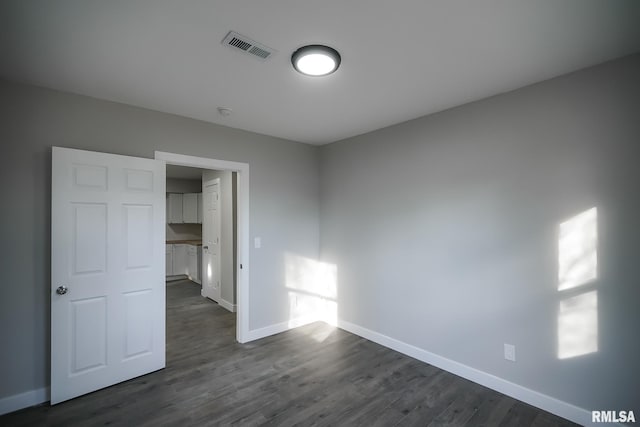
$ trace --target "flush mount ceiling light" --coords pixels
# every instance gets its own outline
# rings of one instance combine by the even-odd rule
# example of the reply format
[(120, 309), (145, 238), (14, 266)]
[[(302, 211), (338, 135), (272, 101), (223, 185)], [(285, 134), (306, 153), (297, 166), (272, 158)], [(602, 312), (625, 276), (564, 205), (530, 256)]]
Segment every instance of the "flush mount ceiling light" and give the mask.
[(231, 108), (225, 107), (218, 107), (217, 110), (220, 116), (226, 117), (230, 116), (233, 110)]
[(335, 72), (339, 67), (341, 60), (340, 54), (335, 49), (322, 45), (309, 45), (300, 48), (293, 53), (291, 59), (294, 68), (301, 73), (310, 76), (324, 76)]

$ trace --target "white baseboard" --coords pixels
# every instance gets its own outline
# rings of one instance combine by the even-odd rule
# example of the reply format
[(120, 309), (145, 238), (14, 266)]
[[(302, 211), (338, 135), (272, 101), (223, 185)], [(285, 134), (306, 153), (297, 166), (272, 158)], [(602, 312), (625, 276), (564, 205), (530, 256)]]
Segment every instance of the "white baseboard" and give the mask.
[(25, 408), (37, 405), (49, 401), (50, 397), (49, 388), (47, 387), (26, 392), (4, 398), (0, 398), (0, 415), (6, 414), (12, 412)]
[(591, 411), (586, 410), (508, 381), (493, 375), (443, 357), (406, 343), (360, 326), (343, 320), (338, 320), (338, 327), (344, 330), (429, 364), (519, 400), (584, 426), (596, 425), (591, 422)]
[(246, 342), (253, 341), (273, 335), (311, 323), (318, 321), (317, 316), (312, 316), (310, 317), (303, 317), (287, 321), (261, 328), (248, 331)]
[(237, 310), (237, 306), (223, 299), (221, 299), (218, 304), (224, 308), (231, 312), (236, 312)]

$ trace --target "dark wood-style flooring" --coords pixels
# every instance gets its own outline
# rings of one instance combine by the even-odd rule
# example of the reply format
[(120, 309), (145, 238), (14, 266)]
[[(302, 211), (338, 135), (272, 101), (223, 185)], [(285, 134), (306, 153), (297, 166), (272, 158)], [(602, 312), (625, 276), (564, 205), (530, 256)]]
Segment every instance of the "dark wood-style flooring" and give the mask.
[(300, 425), (345, 426), (357, 425), (378, 426), (571, 426), (575, 424), (349, 333), (320, 323), (313, 324), (244, 345), (235, 342), (235, 315), (201, 297), (199, 286), (186, 280), (167, 285), (167, 368), (52, 407), (46, 404), (26, 409), (0, 417), (0, 426), (151, 426), (266, 425), (281, 426)]

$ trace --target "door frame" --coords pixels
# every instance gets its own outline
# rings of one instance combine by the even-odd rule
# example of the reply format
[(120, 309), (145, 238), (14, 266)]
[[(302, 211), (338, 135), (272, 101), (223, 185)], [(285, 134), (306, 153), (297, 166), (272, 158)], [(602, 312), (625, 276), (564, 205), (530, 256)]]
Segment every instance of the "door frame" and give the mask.
[(236, 288), (237, 296), (237, 308), (236, 339), (240, 344), (249, 341), (249, 274), (250, 270), (249, 255), (249, 163), (230, 161), (172, 153), (155, 151), (154, 159), (163, 161), (167, 164), (205, 169), (229, 171), (237, 173), (237, 256), (236, 270), (237, 284)]

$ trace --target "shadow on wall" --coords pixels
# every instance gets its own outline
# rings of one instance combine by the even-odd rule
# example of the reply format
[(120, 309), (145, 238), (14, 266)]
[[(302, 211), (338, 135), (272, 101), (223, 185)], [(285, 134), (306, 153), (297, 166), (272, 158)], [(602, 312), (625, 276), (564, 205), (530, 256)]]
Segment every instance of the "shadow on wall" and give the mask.
[[(334, 326), (337, 326), (338, 314), (337, 291), (337, 265), (325, 263), (302, 256), (286, 253), (284, 258), (285, 278), (285, 286), (288, 292), (289, 318), (289, 324), (290, 328), (317, 321), (322, 321)], [(327, 337), (316, 337), (319, 342)]]
[(579, 214), (560, 224), (558, 239), (558, 290), (561, 298), (558, 309), (558, 342), (557, 355), (558, 359), (566, 359), (598, 352), (598, 294), (596, 288), (598, 273), (597, 257), (598, 235), (597, 208), (593, 207)]

